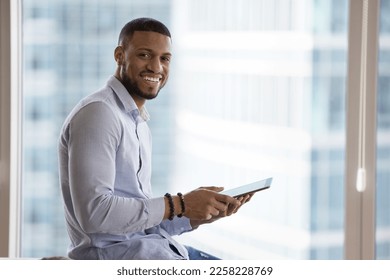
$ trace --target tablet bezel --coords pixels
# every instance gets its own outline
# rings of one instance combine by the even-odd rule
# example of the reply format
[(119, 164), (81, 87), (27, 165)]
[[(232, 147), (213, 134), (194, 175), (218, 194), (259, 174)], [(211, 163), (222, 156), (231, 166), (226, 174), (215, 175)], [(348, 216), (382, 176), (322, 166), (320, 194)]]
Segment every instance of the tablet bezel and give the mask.
[(256, 192), (268, 189), (271, 187), (272, 179), (274, 178), (270, 177), (265, 179), (247, 184), (234, 188), (222, 191), (221, 194), (228, 195), (236, 198), (247, 194)]

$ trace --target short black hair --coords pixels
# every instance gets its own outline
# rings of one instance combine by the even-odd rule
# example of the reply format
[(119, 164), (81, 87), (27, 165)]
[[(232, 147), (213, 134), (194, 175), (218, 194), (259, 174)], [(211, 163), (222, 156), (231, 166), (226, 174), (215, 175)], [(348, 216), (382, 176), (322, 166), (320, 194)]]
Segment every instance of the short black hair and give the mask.
[(171, 35), (169, 30), (164, 24), (159, 21), (152, 18), (137, 18), (125, 24), (120, 33), (118, 40), (118, 45), (126, 45), (133, 35), (135, 31), (145, 31), (156, 32), (169, 37), (171, 38)]

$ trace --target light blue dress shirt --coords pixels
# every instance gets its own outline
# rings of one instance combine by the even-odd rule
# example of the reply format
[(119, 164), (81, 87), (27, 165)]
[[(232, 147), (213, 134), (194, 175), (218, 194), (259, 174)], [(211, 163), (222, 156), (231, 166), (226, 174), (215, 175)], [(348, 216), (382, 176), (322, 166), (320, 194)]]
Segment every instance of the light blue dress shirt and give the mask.
[(104, 88), (80, 101), (65, 120), (61, 133), (58, 145), (60, 182), (63, 197), (66, 222), (71, 243), (68, 254), (72, 259), (188, 259), (188, 253), (185, 247), (170, 237), (192, 230), (188, 217), (176, 218), (172, 221), (163, 220), (165, 205), (163, 197), (153, 198), (151, 186), (151, 135), (147, 123), (149, 116), (145, 108), (138, 109), (134, 101), (123, 85), (115, 77), (111, 77)]

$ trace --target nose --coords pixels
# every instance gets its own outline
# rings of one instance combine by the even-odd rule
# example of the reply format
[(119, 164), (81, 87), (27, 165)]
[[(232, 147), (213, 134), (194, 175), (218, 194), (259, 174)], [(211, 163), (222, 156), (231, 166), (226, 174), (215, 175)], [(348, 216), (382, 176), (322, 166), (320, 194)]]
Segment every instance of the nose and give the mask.
[(154, 73), (161, 73), (162, 71), (162, 64), (159, 58), (160, 57), (152, 57), (154, 58), (150, 59), (148, 64), (146, 68)]

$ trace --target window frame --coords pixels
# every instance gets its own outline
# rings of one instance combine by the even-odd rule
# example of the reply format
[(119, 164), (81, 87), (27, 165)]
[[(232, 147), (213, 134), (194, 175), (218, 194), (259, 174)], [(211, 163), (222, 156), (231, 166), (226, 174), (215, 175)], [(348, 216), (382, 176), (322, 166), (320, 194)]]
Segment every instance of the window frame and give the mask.
[(1, 73), (0, 78), (0, 170), (0, 224), (2, 225), (0, 231), (0, 257), (8, 257), (13, 258), (20, 257), (21, 231), (21, 161), (21, 150), (22, 108), (21, 104), (22, 96), (21, 79), (22, 81), (21, 48), (22, 44), (21, 35), (22, 22), (21, 11), (21, 0), (1, 0), (0, 5), (0, 69)]
[[(348, 60), (346, 128), (345, 191), (344, 259), (375, 259), (375, 235), (376, 227), (375, 223), (376, 191), (376, 144), (377, 130), (376, 126), (377, 106), (377, 81), (379, 38), (380, 0), (350, 0), (349, 5)], [(363, 177), (364, 191), (357, 191), (359, 167), (366, 171)]]

